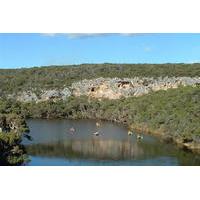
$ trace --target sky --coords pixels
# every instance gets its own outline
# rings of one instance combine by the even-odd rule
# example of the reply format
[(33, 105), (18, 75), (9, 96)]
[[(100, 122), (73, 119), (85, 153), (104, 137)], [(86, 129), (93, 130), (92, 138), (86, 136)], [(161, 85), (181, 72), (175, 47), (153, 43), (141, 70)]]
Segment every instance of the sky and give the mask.
[(93, 63), (195, 63), (200, 62), (200, 34), (181, 33), (167, 34), (160, 33), (160, 34), (101, 34), (60, 34), (48, 33), (44, 34), (36, 33), (0, 33), (0, 68), (15, 68), (39, 66), (72, 64)]

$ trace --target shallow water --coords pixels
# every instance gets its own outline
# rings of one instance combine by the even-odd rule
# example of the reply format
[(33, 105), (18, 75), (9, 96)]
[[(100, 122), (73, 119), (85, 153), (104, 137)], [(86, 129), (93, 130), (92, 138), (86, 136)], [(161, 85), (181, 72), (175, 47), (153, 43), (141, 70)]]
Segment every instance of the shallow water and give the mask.
[[(131, 165), (140, 166), (150, 166), (154, 165), (163, 166), (192, 165), (200, 165), (200, 156), (178, 149), (175, 145), (163, 143), (159, 139), (149, 135), (144, 135), (142, 140), (137, 139), (137, 133), (135, 133), (131, 136), (128, 136), (126, 127), (108, 122), (100, 122), (101, 127), (96, 127), (96, 121), (92, 120), (47, 120), (35, 119), (33, 120), (28, 120), (27, 122), (30, 129), (30, 134), (34, 140), (30, 141), (24, 140), (23, 142), (26, 146), (28, 153), (30, 156), (30, 162), (26, 165), (35, 166), (96, 166), (100, 165), (111, 166), (119, 166), (123, 165), (127, 166)], [(72, 126), (75, 130), (73, 134), (69, 131)], [(99, 136), (92, 135), (93, 133), (98, 131)]]

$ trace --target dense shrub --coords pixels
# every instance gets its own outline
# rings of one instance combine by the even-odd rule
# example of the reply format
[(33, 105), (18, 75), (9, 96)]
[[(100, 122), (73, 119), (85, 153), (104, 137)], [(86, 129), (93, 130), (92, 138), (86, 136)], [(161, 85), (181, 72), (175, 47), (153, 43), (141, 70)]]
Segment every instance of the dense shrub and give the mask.
[(22, 91), (29, 89), (34, 89), (37, 95), (38, 90), (52, 88), (60, 88), (71, 85), (73, 82), (82, 80), (83, 79), (91, 79), (101, 77), (117, 77), (121, 78), (126, 77), (133, 77), (137, 76), (142, 77), (160, 77), (166, 76), (170, 77), (175, 76), (189, 76), (191, 77), (200, 76), (200, 64), (82, 64), (84, 65), (70, 66), (60, 66), (40, 67), (16, 69), (0, 69), (0, 95), (6, 94), (10, 94), (15, 92)]
[(25, 136), (30, 139), (30, 138), (27, 133), (29, 132), (24, 119), (15, 114), (1, 114), (0, 117), (0, 165), (18, 165), (22, 164), (28, 160), (24, 146), (21, 144), (23, 136)]
[(200, 125), (199, 121), (200, 117), (200, 87), (182, 87), (177, 89), (170, 89), (166, 91), (160, 91), (152, 93), (139, 97), (133, 97), (116, 100), (111, 100), (105, 99), (101, 101), (84, 96), (78, 97), (71, 97), (66, 101), (59, 101), (55, 102), (51, 101), (36, 103), (24, 103), (0, 101), (0, 110), (4, 109), (4, 112), (13, 112), (21, 115), (27, 118), (66, 118), (70, 119), (87, 118), (109, 120), (126, 124), (137, 128), (146, 127), (151, 131), (159, 131), (171, 136), (184, 138), (189, 141), (190, 140), (200, 141)]

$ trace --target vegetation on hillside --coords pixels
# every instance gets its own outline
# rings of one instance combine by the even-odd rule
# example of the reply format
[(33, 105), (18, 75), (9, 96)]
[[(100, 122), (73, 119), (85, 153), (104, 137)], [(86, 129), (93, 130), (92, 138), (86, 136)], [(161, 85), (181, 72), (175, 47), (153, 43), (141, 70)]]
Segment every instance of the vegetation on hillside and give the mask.
[(28, 132), (24, 119), (29, 118), (56, 118), (79, 119), (83, 118), (109, 120), (127, 125), (131, 128), (147, 132), (162, 134), (166, 138), (178, 139), (183, 143), (190, 143), (194, 142), (200, 145), (200, 86), (192, 87), (180, 87), (176, 89), (170, 89), (166, 91), (160, 91), (137, 97), (122, 98), (117, 100), (112, 100), (104, 99), (102, 101), (84, 96), (76, 97), (71, 96), (66, 101), (60, 100), (55, 102), (52, 100), (35, 103), (37, 102), (24, 103), (9, 99), (7, 95), (27, 90), (33, 90), (36, 92), (45, 89), (60, 88), (71, 85), (74, 82), (84, 79), (92, 79), (100, 77), (110, 77), (129, 78), (137, 76), (140, 77), (159, 77), (186, 76), (193, 77), (200, 76), (200, 64), (165, 64), (161, 65), (147, 64), (100, 64), (96, 65), (88, 64), (77, 66), (56, 66), (25, 69), (0, 69), (0, 141), (0, 165), (19, 165), (25, 162), (27, 158), (25, 149), (21, 143), (23, 136), (28, 136), (25, 132)]
[(71, 97), (66, 101), (59, 101), (55, 102), (51, 101), (36, 103), (23, 103), (8, 101), (0, 101), (0, 112), (8, 113), (13, 112), (19, 115), (19, 114), (27, 118), (62, 118), (75, 119), (86, 118), (108, 120), (125, 124), (133, 128), (145, 131), (162, 133), (164, 136), (176, 139), (180, 139), (184, 142), (200, 142), (200, 121), (199, 123), (200, 115), (200, 87), (181, 87), (177, 89), (170, 89), (166, 91), (160, 91), (139, 97), (133, 97), (116, 100), (106, 100), (100, 101), (96, 99), (92, 99), (85, 96), (79, 97)]
[(0, 96), (3, 96), (5, 94), (10, 94), (21, 91), (33, 89), (37, 92), (37, 90), (45, 89), (60, 88), (66, 86), (70, 86), (74, 82), (79, 81), (85, 79), (91, 79), (101, 77), (108, 77), (129, 78), (137, 76), (140, 77), (162, 77), (166, 76), (170, 77), (175, 76), (187, 76), (191, 77), (200, 76), (200, 64), (82, 64), (84, 65), (65, 66), (37, 67), (32, 68), (12, 69), (0, 69)]

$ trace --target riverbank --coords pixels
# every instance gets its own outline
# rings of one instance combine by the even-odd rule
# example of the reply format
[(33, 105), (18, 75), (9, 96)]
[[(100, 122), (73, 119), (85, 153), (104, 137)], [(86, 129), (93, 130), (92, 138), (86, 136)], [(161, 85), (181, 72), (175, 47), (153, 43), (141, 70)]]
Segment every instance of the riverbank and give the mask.
[(47, 67), (25, 69), (7, 70), (2, 70), (0, 77), (0, 113), (7, 114), (13, 113), (19, 115), (23, 118), (54, 119), (96, 119), (113, 121), (143, 132), (158, 135), (168, 141), (174, 142), (178, 145), (199, 153), (200, 145), (200, 125), (199, 121), (200, 117), (200, 77), (200, 64), (176, 64), (154, 65), (122, 65), (104, 64), (102, 65), (83, 65), (79, 66)]
[(133, 97), (110, 100), (108, 99), (100, 100), (93, 98), (89, 98), (86, 96), (74, 97), (70, 97), (65, 101), (57, 101), (55, 102), (51, 100), (37, 103), (33, 102), (29, 103), (25, 103), (8, 100), (4, 101), (0, 101), (0, 112), (12, 112), (20, 115), (26, 118), (33, 118), (54, 119), (58, 118), (63, 119), (92, 119), (107, 120), (123, 124), (136, 130), (157, 135), (167, 141), (175, 142), (178, 145), (191, 150), (195, 152), (199, 152), (200, 142), (200, 125), (199, 121), (200, 117), (200, 89), (198, 85), (197, 87), (181, 87), (174, 89), (169, 89), (166, 91), (161, 91), (153, 92), (143, 96), (137, 97)]
[(158, 137), (163, 141), (168, 143), (172, 143), (176, 144), (179, 148), (186, 150), (188, 150), (194, 153), (200, 154), (200, 143), (194, 142), (191, 140), (184, 140), (186, 139), (179, 137), (181, 138), (174, 138), (171, 136), (166, 135), (162, 130), (152, 130), (147, 127), (142, 127), (139, 125), (135, 125), (135, 124), (130, 126), (131, 129), (139, 133), (148, 134), (152, 135), (156, 137)]

